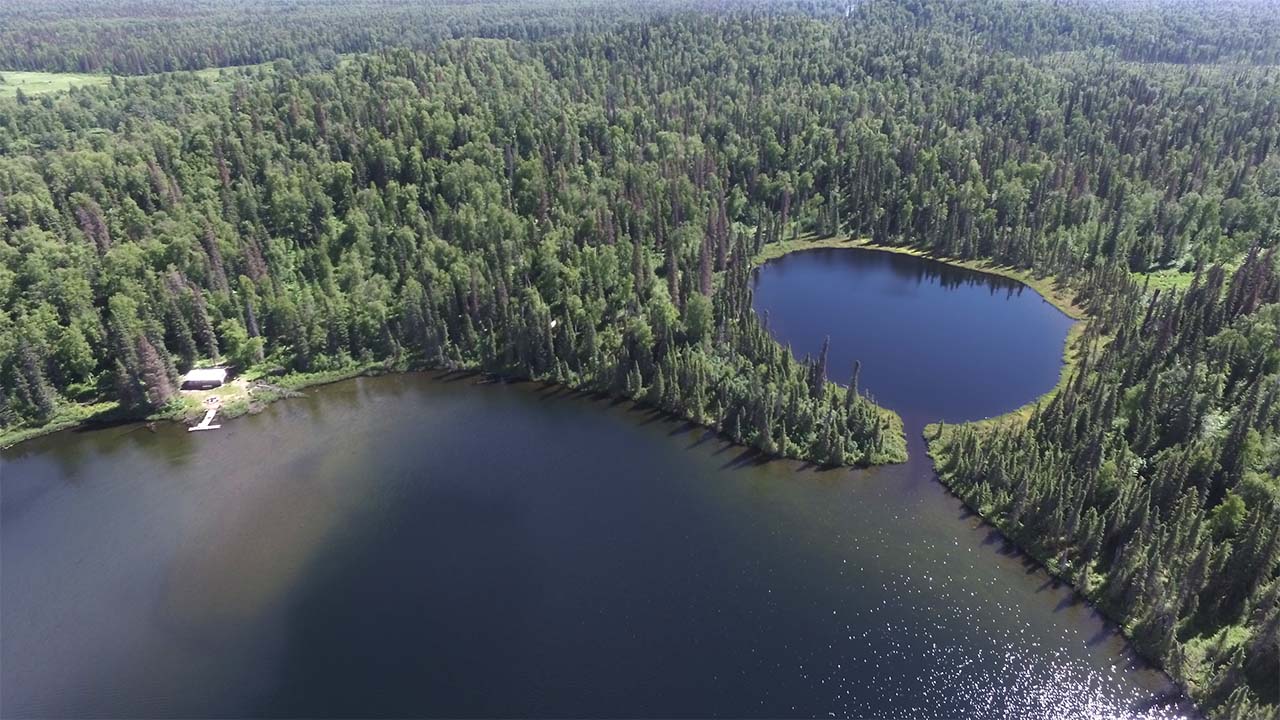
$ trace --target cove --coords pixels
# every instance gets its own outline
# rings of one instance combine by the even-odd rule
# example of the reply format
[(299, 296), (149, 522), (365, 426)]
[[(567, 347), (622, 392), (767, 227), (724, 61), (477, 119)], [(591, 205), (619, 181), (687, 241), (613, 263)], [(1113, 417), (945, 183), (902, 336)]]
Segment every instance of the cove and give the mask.
[[(202, 434), (167, 425), (59, 433), (0, 453), (0, 714), (7, 716), (459, 716), (1048, 717), (1172, 717), (1192, 712), (1164, 677), (1134, 658), (1115, 629), (1009, 547), (937, 484), (915, 432), (910, 463), (870, 469), (818, 471), (793, 462), (763, 462), (712, 433), (646, 409), (531, 383), (475, 386), (470, 378), (413, 374), (343, 381)], [(864, 384), (888, 406), (891, 393), (865, 359)], [(1039, 301), (1032, 293), (988, 292), (990, 302)], [(832, 354), (845, 343), (837, 324), (813, 339), (832, 334)], [(922, 402), (906, 416), (925, 418), (940, 410)], [(770, 276), (761, 272), (757, 300), (768, 297)], [(864, 341), (849, 357), (878, 350)], [(771, 308), (775, 331), (787, 313)], [(987, 411), (956, 406), (960, 416)]]

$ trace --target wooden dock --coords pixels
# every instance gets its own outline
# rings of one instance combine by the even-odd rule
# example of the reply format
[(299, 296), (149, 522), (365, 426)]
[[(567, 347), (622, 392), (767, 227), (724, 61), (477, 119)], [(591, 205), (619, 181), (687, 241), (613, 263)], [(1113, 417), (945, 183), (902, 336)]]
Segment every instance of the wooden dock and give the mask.
[(221, 425), (214, 425), (212, 422), (220, 406), (216, 405), (208, 409), (199, 424), (188, 428), (189, 432), (218, 429)]

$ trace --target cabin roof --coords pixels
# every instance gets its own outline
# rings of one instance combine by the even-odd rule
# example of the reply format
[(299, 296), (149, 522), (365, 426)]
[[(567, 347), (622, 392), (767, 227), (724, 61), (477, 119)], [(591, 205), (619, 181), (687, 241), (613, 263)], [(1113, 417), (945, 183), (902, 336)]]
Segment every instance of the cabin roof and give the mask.
[(225, 382), (227, 373), (226, 368), (206, 368), (204, 369), (193, 369), (186, 374), (183, 379), (183, 383), (203, 383), (214, 382), (221, 383)]

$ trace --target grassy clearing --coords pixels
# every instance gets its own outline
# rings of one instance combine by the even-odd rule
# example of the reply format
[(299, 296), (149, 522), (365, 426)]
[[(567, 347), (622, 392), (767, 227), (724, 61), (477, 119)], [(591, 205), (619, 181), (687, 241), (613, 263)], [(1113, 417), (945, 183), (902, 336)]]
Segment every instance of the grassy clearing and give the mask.
[[(279, 60), (272, 60), (261, 63), (213, 67), (196, 70), (176, 72), (189, 72), (194, 76), (213, 81), (226, 80), (248, 75), (257, 70), (274, 66)], [(359, 55), (355, 53), (339, 54), (335, 65), (340, 67), (349, 63)]]
[(1148, 273), (1134, 273), (1133, 277), (1140, 283), (1146, 283), (1150, 291), (1159, 290), (1163, 291), (1172, 290), (1184, 290), (1190, 286), (1196, 273), (1173, 270), (1160, 270)]
[[(31, 71), (0, 70), (0, 98), (16, 98), (19, 89), (28, 97), (68, 90), (74, 87), (85, 87), (106, 85), (111, 81), (111, 76), (104, 74), (35, 72)], [(259, 65), (253, 65), (220, 67), (191, 71), (193, 75), (212, 81), (226, 80), (241, 76), (254, 69), (270, 63)]]
[(0, 98), (15, 98), (20, 88), (24, 95), (32, 96), (61, 91), (76, 87), (102, 85), (110, 82), (110, 76), (97, 74), (67, 73), (56, 73), (0, 70)]
[(226, 80), (244, 76), (258, 69), (271, 66), (272, 62), (256, 64), (214, 67), (188, 71), (177, 71), (181, 72), (189, 72), (194, 76), (213, 81)]
[[(1195, 271), (1183, 271), (1172, 269), (1166, 269), (1145, 273), (1132, 273), (1133, 278), (1140, 284), (1145, 283), (1150, 291), (1160, 290), (1165, 291), (1175, 290), (1180, 291), (1185, 290), (1190, 287), (1196, 276)], [(1243, 263), (1246, 256), (1242, 253), (1233, 258), (1222, 262), (1223, 269), (1230, 275), (1235, 272)]]

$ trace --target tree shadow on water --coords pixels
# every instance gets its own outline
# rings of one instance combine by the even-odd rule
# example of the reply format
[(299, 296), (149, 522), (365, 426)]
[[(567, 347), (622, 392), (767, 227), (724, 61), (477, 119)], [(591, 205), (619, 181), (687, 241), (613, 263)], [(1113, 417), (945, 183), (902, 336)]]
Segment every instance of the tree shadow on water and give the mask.
[(1004, 557), (1011, 557), (1019, 554), (1020, 550), (1012, 543), (997, 529), (993, 528), (989, 528), (981, 544), (984, 548), (996, 545), (995, 552)]
[(675, 437), (685, 435), (702, 428), (703, 427), (687, 420), (677, 421), (679, 425), (668, 432), (668, 437)]
[(639, 425), (643, 427), (669, 419), (667, 414), (655, 408), (642, 408), (638, 407), (634, 410), (644, 417), (639, 421)]
[(732, 440), (722, 440), (720, 446), (711, 454), (714, 456), (720, 456), (729, 451), (742, 448), (743, 446), (733, 442)]
[(1143, 716), (1157, 709), (1172, 710), (1180, 712), (1186, 711), (1186, 696), (1178, 689), (1170, 687), (1160, 691), (1148, 698), (1136, 701), (1130, 706), (1131, 711)]
[(1092, 648), (1117, 637), (1118, 633), (1117, 629), (1110, 621), (1101, 623), (1097, 632), (1085, 641), (1085, 645)]
[(547, 401), (580, 398), (588, 398), (589, 394), (580, 392), (566, 386), (554, 385), (546, 385), (535, 390), (534, 393), (541, 401)]
[(734, 469), (732, 470), (761, 466), (767, 464), (771, 459), (770, 457), (758, 449), (753, 447), (748, 447), (734, 446), (740, 448), (740, 452), (733, 458), (719, 468), (725, 470)]
[(455, 383), (474, 378), (480, 375), (479, 371), (459, 370), (452, 370), (450, 371), (445, 371), (441, 374), (433, 377), (434, 380), (450, 383)]
[(1064, 596), (1056, 605), (1053, 611), (1055, 613), (1059, 613), (1066, 610), (1080, 606), (1083, 602), (1082, 597), (1073, 590), (1064, 595)]
[(1058, 590), (1064, 585), (1060, 580), (1052, 576), (1048, 576), (1037, 588), (1035, 592), (1040, 593), (1049, 590)]
[(693, 442), (686, 446), (685, 450), (691, 450), (699, 447), (710, 441), (714, 441), (719, 437), (717, 432), (711, 429), (703, 428), (701, 433), (697, 435)]

